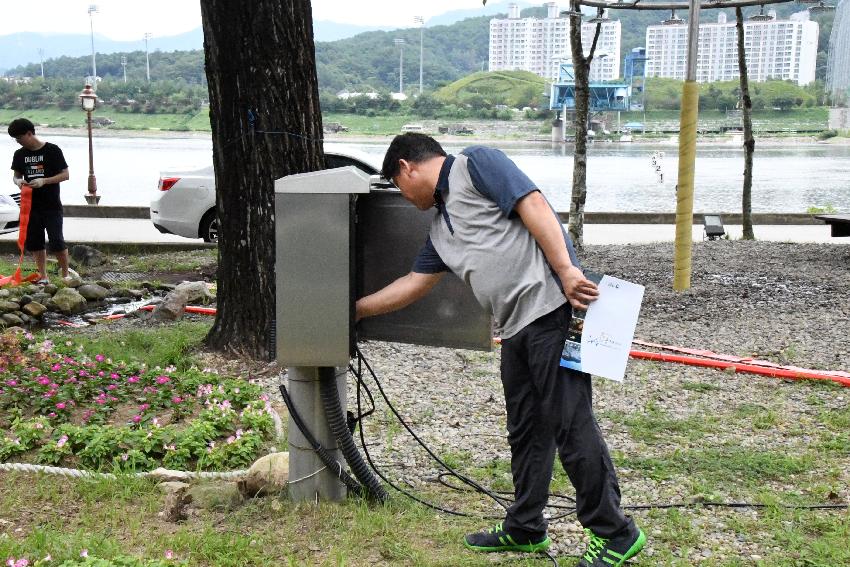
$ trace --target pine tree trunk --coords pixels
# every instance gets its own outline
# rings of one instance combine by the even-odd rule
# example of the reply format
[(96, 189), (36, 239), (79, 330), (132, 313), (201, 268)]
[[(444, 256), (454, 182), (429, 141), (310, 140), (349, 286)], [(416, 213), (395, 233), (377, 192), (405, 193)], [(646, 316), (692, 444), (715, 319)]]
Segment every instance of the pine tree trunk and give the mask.
[(233, 2), (229, 0), (201, 0), (204, 37), (205, 66), (209, 87), (217, 216), (219, 224), (217, 317), (205, 341), (211, 348), (262, 358), (269, 355), (268, 339), (275, 315), (274, 180), (290, 174), (319, 170), (323, 165), (322, 130), (316, 71), (310, 0), (253, 0), (249, 2)]
[(754, 240), (751, 204), (753, 161), (755, 142), (752, 129), (752, 103), (749, 92), (748, 81), (748, 73), (745, 54), (743, 16), (741, 7), (736, 7), (736, 19), (739, 75), (742, 105), (742, 114), (744, 134), (745, 163), (742, 196), (742, 208), (743, 240)]
[[(575, 138), (573, 179), (570, 203), (569, 226), (569, 234), (575, 246), (580, 251), (583, 247), (583, 217), (587, 193), (586, 186), (587, 156), (587, 139), (589, 110), (589, 78), (590, 66), (601, 29), (601, 24), (597, 24), (595, 35), (590, 53), (587, 57), (584, 56), (581, 35), (582, 18), (570, 17), (570, 38), (573, 66), (575, 89), (575, 111), (574, 120)], [(572, 5), (574, 10), (580, 10), (580, 3), (576, 2)]]

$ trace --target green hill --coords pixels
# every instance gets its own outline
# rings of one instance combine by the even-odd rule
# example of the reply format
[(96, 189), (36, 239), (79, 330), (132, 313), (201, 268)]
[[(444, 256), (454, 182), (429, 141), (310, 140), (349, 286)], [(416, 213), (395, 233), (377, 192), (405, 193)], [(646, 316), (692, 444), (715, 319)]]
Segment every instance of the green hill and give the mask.
[(468, 104), (475, 107), (478, 100), (483, 104), (493, 105), (502, 104), (515, 108), (534, 105), (547, 90), (547, 84), (544, 79), (532, 73), (523, 71), (501, 71), (497, 72), (477, 72), (456, 81), (436, 91), (433, 96), (442, 102), (449, 104)]

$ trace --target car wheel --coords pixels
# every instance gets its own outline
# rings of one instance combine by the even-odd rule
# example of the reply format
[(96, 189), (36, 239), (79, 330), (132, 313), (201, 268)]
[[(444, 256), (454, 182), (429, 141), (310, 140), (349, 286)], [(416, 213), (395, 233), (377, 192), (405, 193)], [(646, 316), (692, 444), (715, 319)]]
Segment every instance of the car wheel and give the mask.
[(218, 223), (215, 209), (212, 209), (205, 214), (200, 223), (199, 232), (200, 237), (206, 242), (217, 242), (218, 238)]

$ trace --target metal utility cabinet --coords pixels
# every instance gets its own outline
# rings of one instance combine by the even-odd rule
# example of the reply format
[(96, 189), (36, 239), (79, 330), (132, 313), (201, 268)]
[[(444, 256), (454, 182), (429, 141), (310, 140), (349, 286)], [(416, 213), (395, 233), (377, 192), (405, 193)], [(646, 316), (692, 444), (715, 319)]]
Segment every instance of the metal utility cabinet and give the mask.
[[(409, 272), (418, 249), (424, 244), (434, 212), (420, 212), (405, 200), (398, 190), (381, 188), (377, 180), (352, 166), (284, 177), (275, 181), (276, 293), (276, 353), (279, 364), (288, 367), (289, 389), (293, 404), (319, 443), (341, 461), (338, 445), (328, 427), (318, 387), (319, 368), (337, 367), (336, 386), (345, 412), (346, 371), (358, 338), (486, 350), (491, 346), (491, 320), (476, 301), (470, 289), (453, 275), (447, 275), (425, 299), (395, 313), (368, 319), (354, 327), (355, 299), (373, 292)], [(290, 496), (295, 500), (338, 500), (345, 496), (345, 488), (333, 472), (326, 469), (290, 417), (289, 439), (290, 459)]]

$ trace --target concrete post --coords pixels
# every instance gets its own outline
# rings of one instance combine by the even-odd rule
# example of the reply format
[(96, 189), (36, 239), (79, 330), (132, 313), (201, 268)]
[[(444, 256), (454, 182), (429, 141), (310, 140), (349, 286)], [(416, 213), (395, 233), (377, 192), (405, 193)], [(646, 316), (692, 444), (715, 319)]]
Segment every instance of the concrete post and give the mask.
[[(292, 501), (342, 501), (347, 494), (345, 485), (338, 478), (338, 471), (331, 471), (325, 467), (290, 416), (289, 420), (288, 439), (290, 456), (289, 465), (289, 494)], [(290, 367), (288, 371), (288, 390), (294, 406), (310, 431), (319, 443), (342, 464), (345, 461), (329, 428), (321, 398), (318, 367)], [(346, 409), (346, 376), (345, 369), (336, 368), (336, 381), (343, 413)]]
[(563, 142), (564, 140), (563, 128), (564, 124), (563, 119), (557, 118), (552, 122), (551, 137), (551, 142)]

